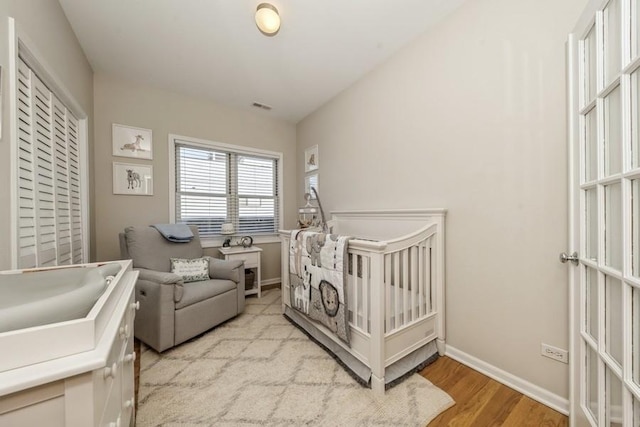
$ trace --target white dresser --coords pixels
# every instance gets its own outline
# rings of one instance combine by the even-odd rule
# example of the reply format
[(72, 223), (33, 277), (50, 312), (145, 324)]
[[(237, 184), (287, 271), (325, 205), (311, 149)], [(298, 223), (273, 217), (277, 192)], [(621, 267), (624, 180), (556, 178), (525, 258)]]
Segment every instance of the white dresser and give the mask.
[[(14, 348), (15, 359), (0, 359), (0, 427), (43, 426), (87, 427), (92, 426), (116, 427), (133, 425), (135, 409), (134, 384), (134, 363), (136, 356), (133, 347), (133, 323), (137, 306), (134, 300), (134, 289), (138, 273), (131, 270), (131, 261), (118, 261), (123, 267), (85, 318), (0, 334), (0, 348)], [(23, 351), (34, 363), (9, 369), (2, 369), (17, 363)], [(69, 354), (60, 357), (58, 352), (66, 348)], [(47, 351), (54, 352), (54, 358), (48, 358)]]

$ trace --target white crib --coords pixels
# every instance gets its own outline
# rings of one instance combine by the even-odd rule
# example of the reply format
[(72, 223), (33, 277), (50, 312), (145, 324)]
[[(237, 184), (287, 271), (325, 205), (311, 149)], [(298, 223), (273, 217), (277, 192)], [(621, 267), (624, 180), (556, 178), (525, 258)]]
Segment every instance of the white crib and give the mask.
[(289, 250), (290, 230), (280, 231), (282, 242), (282, 294), (284, 314), (306, 330), (345, 363), (351, 367), (350, 360), (355, 359), (370, 371), (371, 386), (374, 391), (384, 393), (387, 375), (392, 366), (396, 370), (410, 371), (424, 361), (426, 346), (435, 341), (439, 355), (444, 354), (445, 346), (445, 293), (444, 284), (445, 270), (444, 247), (446, 209), (429, 209), (424, 210), (374, 211), (347, 211), (333, 212), (329, 225), (333, 234), (351, 236), (348, 247), (348, 304), (351, 341), (350, 348), (320, 324), (308, 320), (291, 307), (289, 287)]

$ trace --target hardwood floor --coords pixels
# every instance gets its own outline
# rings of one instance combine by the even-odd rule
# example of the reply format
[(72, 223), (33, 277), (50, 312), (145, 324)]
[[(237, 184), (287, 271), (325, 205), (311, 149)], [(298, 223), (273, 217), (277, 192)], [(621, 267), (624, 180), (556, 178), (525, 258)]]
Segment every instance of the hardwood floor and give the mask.
[(526, 396), (446, 356), (440, 358), (419, 373), (446, 392), (455, 400), (456, 404), (431, 422), (428, 427), (451, 426), (503, 426), (534, 427), (568, 426), (568, 418), (564, 415), (533, 400)]

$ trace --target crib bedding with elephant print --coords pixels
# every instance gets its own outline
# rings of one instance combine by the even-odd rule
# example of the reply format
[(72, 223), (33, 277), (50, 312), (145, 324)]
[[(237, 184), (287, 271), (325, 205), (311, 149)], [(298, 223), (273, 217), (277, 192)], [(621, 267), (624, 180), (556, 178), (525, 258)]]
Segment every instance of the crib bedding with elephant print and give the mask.
[(321, 323), (334, 333), (349, 346), (349, 330), (346, 299), (347, 292), (345, 288), (347, 283), (345, 279), (346, 273), (344, 261), (349, 237), (308, 231), (294, 230), (291, 234), (289, 249), (289, 279), (290, 299), (292, 303), (292, 307), (314, 320)]
[(283, 313), (328, 350), (364, 382), (377, 392), (384, 393), (385, 386), (399, 379), (439, 353), (444, 355), (445, 343), (444, 312), (444, 246), (446, 209), (426, 209), (420, 210), (376, 211), (349, 211), (333, 212), (329, 222), (330, 232), (325, 234), (298, 230), (281, 230)]

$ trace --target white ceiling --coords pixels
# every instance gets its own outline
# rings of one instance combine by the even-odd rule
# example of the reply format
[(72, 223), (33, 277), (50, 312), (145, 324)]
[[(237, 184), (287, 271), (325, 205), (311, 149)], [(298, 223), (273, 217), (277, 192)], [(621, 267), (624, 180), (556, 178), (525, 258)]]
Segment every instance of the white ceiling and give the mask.
[[(59, 0), (95, 72), (117, 76), (125, 79), (190, 95), (205, 97), (223, 105), (248, 109), (296, 123), (350, 85), (465, 1), (459, 0), (272, 0), (282, 18), (282, 27), (276, 37), (264, 37), (253, 22), (254, 11), (261, 0)], [(250, 106), (255, 101), (272, 106), (269, 112)]]

